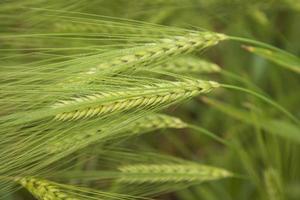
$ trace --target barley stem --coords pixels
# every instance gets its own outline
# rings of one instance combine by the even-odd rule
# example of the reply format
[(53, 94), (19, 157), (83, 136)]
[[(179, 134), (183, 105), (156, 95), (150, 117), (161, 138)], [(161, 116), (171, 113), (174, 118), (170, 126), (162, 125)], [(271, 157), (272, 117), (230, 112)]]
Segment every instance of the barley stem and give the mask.
[(273, 106), (277, 109), (283, 113), (294, 122), (299, 125), (300, 124), (300, 120), (296, 118), (296, 117), (283, 107), (274, 101), (260, 94), (248, 89), (236, 86), (224, 84), (221, 84), (222, 87), (239, 91), (241, 91), (254, 96)]

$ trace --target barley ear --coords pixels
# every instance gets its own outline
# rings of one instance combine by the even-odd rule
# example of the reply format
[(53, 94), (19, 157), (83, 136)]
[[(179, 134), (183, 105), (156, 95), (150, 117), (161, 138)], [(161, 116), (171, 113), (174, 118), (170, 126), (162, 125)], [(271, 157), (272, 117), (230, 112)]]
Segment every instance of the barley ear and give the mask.
[(95, 117), (104, 117), (110, 114), (128, 111), (132, 109), (156, 107), (174, 103), (184, 99), (190, 98), (202, 93), (208, 93), (213, 89), (219, 87), (218, 83), (213, 81), (191, 80), (179, 82), (170, 82), (152, 85), (144, 85), (138, 88), (124, 88), (121, 90), (112, 91), (107, 93), (101, 93), (80, 97), (69, 101), (65, 101), (54, 105), (54, 109), (67, 111), (59, 113), (55, 117), (56, 120), (65, 121), (69, 120), (70, 121)]
[(16, 179), (16, 181), (30, 192), (33, 196), (39, 200), (79, 200), (77, 199), (72, 197), (60, 191), (59, 187), (49, 181), (35, 178), (31, 177), (26, 177), (22, 178)]
[(120, 182), (133, 183), (153, 183), (174, 182), (178, 183), (179, 182), (202, 182), (216, 180), (233, 176), (229, 171), (222, 169), (214, 167), (204, 165), (196, 164), (137, 164), (135, 165), (128, 165), (120, 167), (119, 170), (122, 172), (121, 177), (119, 180)]

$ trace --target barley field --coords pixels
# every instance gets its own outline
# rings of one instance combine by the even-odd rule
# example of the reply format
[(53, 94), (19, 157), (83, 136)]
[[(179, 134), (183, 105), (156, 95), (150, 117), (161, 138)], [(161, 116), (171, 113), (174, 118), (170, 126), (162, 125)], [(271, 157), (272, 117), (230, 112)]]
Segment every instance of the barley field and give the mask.
[(0, 0), (0, 200), (193, 200), (300, 200), (300, 8), (300, 0), (75, 0)]

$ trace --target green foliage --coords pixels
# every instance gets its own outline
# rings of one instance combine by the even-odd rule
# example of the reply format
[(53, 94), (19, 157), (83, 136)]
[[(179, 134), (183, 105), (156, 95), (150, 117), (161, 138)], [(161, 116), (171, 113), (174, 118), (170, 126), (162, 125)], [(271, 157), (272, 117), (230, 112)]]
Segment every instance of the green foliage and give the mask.
[(296, 200), (300, 198), (298, 190), (300, 175), (300, 120), (299, 93), (300, 45), (298, 41), (300, 33), (299, 2), (290, 0), (244, 1), (222, 0), (148, 0), (114, 0), (110, 1), (86, 0), (51, 1), (35, 0), (2, 0), (0, 4), (0, 192), (0, 199), (6, 200), (25, 199), (53, 200), (108, 199), (133, 199), (146, 198), (199, 200), (264, 199)]
[(300, 73), (300, 61), (296, 56), (286, 53), (288, 52), (277, 51), (273, 51), (268, 49), (256, 47), (248, 46), (244, 48), (245, 49), (256, 54), (276, 63), (279, 65), (280, 65), (298, 73)]

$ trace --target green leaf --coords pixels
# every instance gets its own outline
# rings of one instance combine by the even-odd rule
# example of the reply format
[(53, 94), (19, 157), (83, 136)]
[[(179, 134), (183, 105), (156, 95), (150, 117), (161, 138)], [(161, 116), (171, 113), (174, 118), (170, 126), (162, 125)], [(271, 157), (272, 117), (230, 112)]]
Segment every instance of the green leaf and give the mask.
[(248, 46), (244, 46), (244, 48), (248, 51), (253, 53), (264, 58), (281, 66), (293, 71), (297, 73), (300, 73), (300, 59), (295, 56), (294, 55), (284, 51), (283, 50), (269, 49), (261, 47)]
[(272, 119), (261, 116), (260, 115), (259, 121), (253, 121), (250, 112), (247, 112), (230, 105), (217, 100), (215, 100), (208, 98), (202, 98), (206, 103), (212, 106), (218, 110), (230, 116), (235, 119), (239, 120), (243, 122), (254, 126), (258, 123), (259, 126), (266, 131), (272, 134), (277, 135), (283, 138), (288, 139), (295, 142), (300, 143), (300, 128), (286, 121), (281, 120), (277, 119)]

